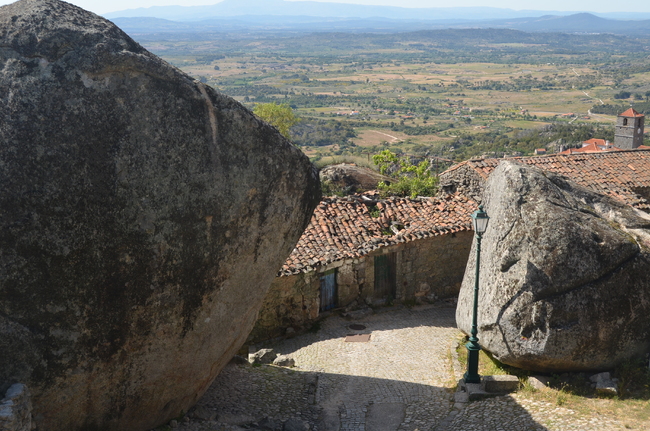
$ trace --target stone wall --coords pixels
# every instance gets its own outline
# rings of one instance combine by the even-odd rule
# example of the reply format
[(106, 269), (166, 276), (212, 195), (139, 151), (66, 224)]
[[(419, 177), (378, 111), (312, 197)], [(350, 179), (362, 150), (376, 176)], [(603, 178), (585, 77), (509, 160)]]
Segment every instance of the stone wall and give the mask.
[[(346, 307), (357, 299), (364, 299), (367, 295), (368, 285), (372, 285), (374, 278), (372, 274), (368, 275), (366, 259), (361, 257), (360, 259), (352, 259), (336, 262), (341, 265), (337, 268), (336, 277), (338, 302), (338, 306)], [(333, 269), (335, 265), (329, 265), (327, 269)]]
[[(466, 231), (454, 234), (439, 236), (405, 244), (402, 254), (401, 278), (405, 299), (429, 298), (443, 298), (456, 297), (459, 293), (471, 247), (474, 232)], [(398, 277), (400, 273), (400, 266), (398, 266)]]
[(380, 249), (361, 258), (338, 261), (310, 272), (296, 275), (276, 277), (266, 297), (255, 326), (248, 339), (249, 343), (285, 335), (288, 329), (298, 331), (309, 328), (320, 316), (320, 276), (326, 272), (336, 268), (337, 299), (337, 307), (348, 307), (356, 301), (357, 305), (381, 303), (376, 296), (374, 290), (374, 257), (383, 254), (396, 253), (396, 301), (427, 301), (458, 296), (473, 238), (473, 232), (467, 231), (423, 239)]
[(478, 203), (481, 203), (481, 198), (486, 179), (479, 175), (476, 171), (466, 164), (455, 169), (447, 171), (440, 175), (439, 182), (439, 196), (443, 196), (449, 194), (459, 193), (473, 200)]
[(319, 306), (319, 274), (313, 271), (308, 273), (289, 276), (276, 277), (265, 298), (254, 328), (249, 336), (249, 341), (263, 340), (280, 336), (286, 333), (287, 328), (298, 330), (304, 329), (318, 318)]

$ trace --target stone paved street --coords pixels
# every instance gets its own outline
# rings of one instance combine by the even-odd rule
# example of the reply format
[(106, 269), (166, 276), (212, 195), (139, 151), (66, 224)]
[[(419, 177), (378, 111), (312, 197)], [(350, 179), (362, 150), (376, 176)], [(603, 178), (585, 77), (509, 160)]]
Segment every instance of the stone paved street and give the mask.
[[(189, 415), (174, 428), (183, 431), (283, 430), (282, 424), (290, 420), (283, 429), (322, 431), (436, 431), (497, 430), (510, 431), (533, 430), (607, 430), (624, 429), (622, 424), (590, 418), (575, 418), (574, 412), (550, 403), (534, 402), (521, 398), (518, 394), (454, 405), (453, 389), (462, 370), (452, 367), (452, 348), (459, 335), (454, 318), (455, 308), (445, 303), (411, 308), (388, 307), (354, 321), (335, 316), (325, 319), (317, 332), (300, 335), (283, 341), (256, 346), (260, 348), (272, 347), (280, 354), (288, 355), (295, 359), (296, 367), (289, 369), (272, 366), (228, 365), (199, 403), (199, 411)], [(345, 337), (350, 334), (371, 334), (370, 342), (346, 342)], [(366, 329), (352, 331), (350, 324), (362, 324)]]

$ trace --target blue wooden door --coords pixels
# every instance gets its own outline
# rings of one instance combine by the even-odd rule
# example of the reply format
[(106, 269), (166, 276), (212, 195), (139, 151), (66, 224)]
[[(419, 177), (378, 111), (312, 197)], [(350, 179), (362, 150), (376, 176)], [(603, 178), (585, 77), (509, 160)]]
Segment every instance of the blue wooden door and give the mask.
[(336, 307), (337, 292), (336, 291), (336, 270), (331, 270), (324, 273), (320, 278), (320, 310), (323, 311), (329, 310)]

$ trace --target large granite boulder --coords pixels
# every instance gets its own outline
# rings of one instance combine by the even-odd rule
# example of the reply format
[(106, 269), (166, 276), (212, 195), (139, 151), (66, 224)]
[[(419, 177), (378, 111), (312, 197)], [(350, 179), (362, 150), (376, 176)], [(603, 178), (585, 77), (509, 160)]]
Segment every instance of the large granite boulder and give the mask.
[(16, 382), (28, 385), (33, 397), (34, 418), (39, 430), (146, 430), (189, 410), (247, 338), (271, 281), (303, 232), (320, 197), (318, 175), (306, 157), (275, 130), (233, 100), (196, 81), (145, 50), (108, 20), (58, 0), (23, 0), (0, 9), (0, 394)]
[[(650, 230), (650, 217), (612, 198), (597, 194), (560, 176), (525, 165), (504, 160), (488, 179), (483, 201), (491, 220), (482, 242), (478, 318), (478, 334), (480, 345), (504, 363), (531, 370), (550, 372), (609, 369), (619, 361), (644, 354), (650, 350)], [(458, 326), (466, 333), (470, 333), (476, 258), (473, 247), (460, 293), (456, 317)]]

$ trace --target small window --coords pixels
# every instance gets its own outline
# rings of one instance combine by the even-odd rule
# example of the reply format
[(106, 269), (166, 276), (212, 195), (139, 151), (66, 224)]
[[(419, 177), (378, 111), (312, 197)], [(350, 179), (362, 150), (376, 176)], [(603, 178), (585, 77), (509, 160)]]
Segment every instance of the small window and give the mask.
[(626, 126), (627, 126), (628, 122), (628, 120), (629, 119), (625, 118), (623, 120), (623, 125)]

